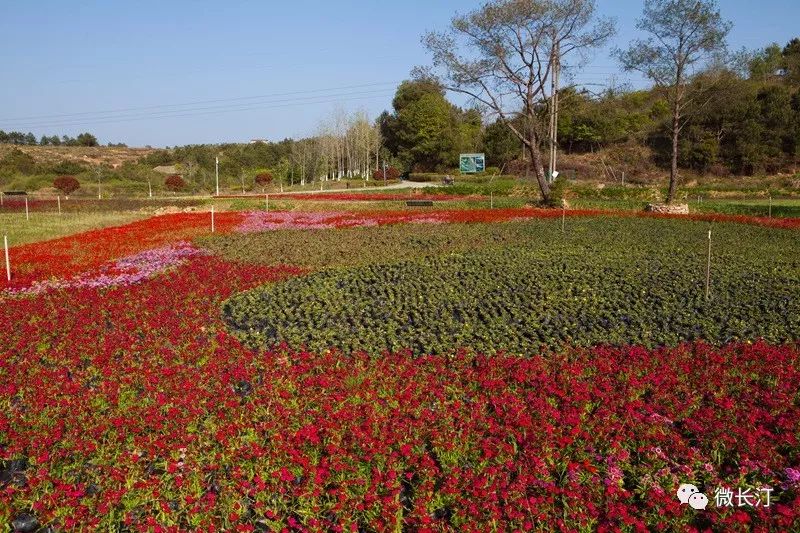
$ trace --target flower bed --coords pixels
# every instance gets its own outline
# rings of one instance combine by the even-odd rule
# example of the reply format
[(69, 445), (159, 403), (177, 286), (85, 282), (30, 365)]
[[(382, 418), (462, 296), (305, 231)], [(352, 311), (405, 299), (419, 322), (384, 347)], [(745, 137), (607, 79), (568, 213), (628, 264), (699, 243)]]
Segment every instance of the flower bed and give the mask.
[[(449, 201), (471, 199), (485, 199), (481, 196), (472, 196), (468, 197), (461, 195), (437, 194), (433, 194), (410, 190), (406, 193), (359, 192), (324, 192), (302, 193), (269, 193), (270, 198), (279, 199), (306, 200), (339, 201), (404, 201), (412, 199), (419, 199)], [(248, 198), (263, 199), (265, 194), (257, 195), (250, 194), (246, 195), (226, 195), (220, 197), (222, 198)]]
[[(336, 531), (406, 529), (429, 531), (640, 529), (795, 530), (800, 524), (797, 470), (800, 466), (800, 351), (798, 347), (738, 344), (716, 349), (701, 343), (651, 351), (636, 347), (569, 349), (562, 353), (482, 356), (459, 351), (448, 357), (412, 357), (402, 351), (375, 358), (362, 354), (247, 350), (225, 332), (217, 313), (221, 300), (237, 291), (302, 273), (298, 268), (247, 266), (197, 254), (167, 275), (109, 288), (80, 288), (37, 295), (0, 308), (0, 329), (5, 335), (0, 363), (0, 524), (25, 516), (57, 530), (125, 529), (134, 531), (255, 530)], [(773, 488), (771, 507), (695, 510), (680, 505), (673, 492), (686, 481), (713, 495), (715, 487)]]
[[(452, 223), (497, 222), (535, 218), (556, 218), (562, 216), (562, 211), (548, 209), (511, 208), (507, 209), (489, 209), (412, 211), (412, 210), (393, 211), (389, 210), (361, 212), (334, 211), (328, 212), (276, 212), (254, 211), (247, 213), (243, 223), (235, 229), (239, 232), (247, 232), (269, 231), (279, 229), (324, 229), (362, 227), (407, 223)], [(568, 212), (569, 216), (589, 216), (603, 214), (600, 210), (576, 210)]]
[[(14, 290), (31, 286), (66, 290), (30, 290), (27, 298), (3, 300), (0, 311), (0, 524), (30, 520), (57, 530), (252, 530), (336, 531), (406, 529), (421, 531), (632, 529), (797, 530), (800, 526), (800, 395), (800, 353), (797, 346), (737, 343), (713, 348), (701, 342), (652, 351), (631, 346), (562, 349), (544, 354), (527, 346), (522, 357), (508, 354), (474, 355), (451, 343), (446, 357), (398, 350), (379, 357), (335, 351), (249, 350), (225, 332), (218, 313), (222, 301), (236, 292), (303, 273), (302, 268), (240, 264), (201, 254), (180, 242), (209, 232), (208, 214), (177, 214), (14, 249)], [(249, 215), (222, 213), (217, 216), (217, 231), (252, 230), (335, 228), (406, 223), (486, 222), (562, 216), (560, 211), (525, 209), (500, 210)], [(773, 490), (771, 507), (713, 508), (701, 513), (679, 505), (673, 493), (682, 482), (693, 482), (710, 496), (719, 487)], [(797, 221), (715, 216), (689, 218), (797, 228)], [(749, 274), (771, 276), (785, 267), (765, 256)], [(791, 318), (791, 299), (766, 298)], [(754, 321), (769, 315), (757, 300), (750, 307)], [(342, 299), (330, 301), (328, 314), (336, 315)], [(469, 311), (492, 314), (487, 304)], [(585, 217), (599, 212), (579, 211), (567, 215)], [(725, 256), (725, 269), (737, 261)]]
[(517, 222), (436, 227), (424, 232), (419, 227), (365, 228), (335, 232), (286, 232), (276, 235), (227, 235), (207, 244), (232, 258), (271, 263), (291, 262), (311, 267), (341, 266), (282, 283), (266, 286), (232, 297), (224, 306), (225, 318), (244, 342), (264, 349), (285, 342), (296, 348), (323, 350), (332, 344), (344, 350), (366, 350), (373, 354), (410, 347), (415, 354), (444, 353), (458, 346), (489, 352), (499, 349), (528, 354), (543, 345), (551, 347), (600, 344), (662, 346), (700, 339), (717, 344), (763, 338), (775, 343), (796, 339), (800, 328), (800, 269), (796, 233), (721, 223), (715, 227), (709, 299), (706, 295), (707, 225), (692, 221), (588, 217), (570, 221), (564, 234), (558, 221), (533, 220)]
[(87, 272), (81, 275), (68, 279), (60, 279), (52, 278), (47, 280), (34, 282), (30, 287), (5, 289), (3, 293), (7, 295), (29, 295), (38, 294), (49, 290), (82, 288), (89, 287), (111, 287), (137, 283), (184, 263), (187, 258), (203, 252), (184, 241), (174, 244), (168, 245), (138, 253), (101, 266), (96, 272)]
[[(210, 232), (210, 215), (206, 213), (183, 213), (154, 217), (120, 226), (95, 230), (53, 240), (11, 247), (10, 252), (13, 276), (10, 284), (3, 276), (0, 282), (0, 289), (27, 289), (35, 283), (54, 279), (63, 280), (72, 279), (105, 264), (140, 252), (191, 239)], [(243, 214), (235, 212), (223, 212), (216, 215), (216, 230), (220, 232), (230, 231), (241, 223)]]
[[(121, 226), (96, 230), (54, 240), (19, 246), (11, 246), (13, 277), (11, 284), (0, 278), (0, 288), (23, 288), (52, 277), (63, 279), (74, 277), (110, 261), (146, 250), (210, 233), (210, 217), (208, 213), (178, 213), (159, 216)], [(235, 230), (252, 232), (286, 228), (293, 229), (334, 228), (409, 223), (449, 223), (494, 222), (537, 218), (548, 219), (562, 217), (562, 211), (550, 209), (509, 208), (505, 209), (476, 209), (462, 210), (339, 212), (306, 213), (298, 212), (223, 212), (216, 215), (216, 230), (221, 233)], [(733, 222), (789, 229), (800, 229), (800, 219), (773, 219), (726, 215), (693, 215), (677, 218), (715, 222)], [(591, 216), (676, 218), (672, 216), (618, 211), (586, 210), (571, 210), (564, 213), (567, 217), (582, 217)]]

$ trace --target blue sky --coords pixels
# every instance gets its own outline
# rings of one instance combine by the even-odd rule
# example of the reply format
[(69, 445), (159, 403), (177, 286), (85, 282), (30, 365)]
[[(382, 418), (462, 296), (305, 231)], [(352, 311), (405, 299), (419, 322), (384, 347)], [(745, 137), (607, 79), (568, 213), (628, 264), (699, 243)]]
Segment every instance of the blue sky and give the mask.
[[(390, 107), (394, 87), (417, 65), (429, 62), (419, 39), (424, 30), (444, 28), (453, 14), (477, 8), (481, 2), (448, 0), (391, 2), (373, 1), (172, 1), (53, 1), (23, 2), (0, 0), (0, 64), (4, 70), (0, 87), (0, 129), (33, 131), (37, 136), (92, 131), (103, 142), (125, 142), (132, 146), (246, 141), (252, 138), (276, 139), (314, 134), (319, 121), (338, 109), (366, 111), (373, 117)], [(800, 33), (800, 3), (795, 0), (720, 0), (721, 14), (735, 24), (729, 40), (732, 49), (761, 47), (773, 41), (783, 44)], [(636, 36), (635, 21), (641, 12), (642, 0), (597, 0), (598, 11), (616, 19), (619, 31), (612, 44), (623, 47)], [(617, 83), (642, 84), (639, 78), (622, 72), (604, 49), (578, 74), (578, 82), (607, 84), (614, 75)]]

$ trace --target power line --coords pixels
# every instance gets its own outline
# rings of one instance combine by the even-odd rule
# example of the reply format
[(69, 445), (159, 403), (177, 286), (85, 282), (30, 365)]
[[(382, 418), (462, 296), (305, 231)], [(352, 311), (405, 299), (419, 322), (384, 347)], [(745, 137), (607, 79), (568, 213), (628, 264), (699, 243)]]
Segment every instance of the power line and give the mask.
[[(377, 93), (384, 93), (387, 89), (378, 89), (376, 90), (338, 93), (304, 97), (275, 100), (262, 102), (231, 104), (212, 106), (138, 113), (121, 114), (116, 116), (94, 117), (88, 117), (84, 120), (93, 122), (111, 119), (121, 119), (145, 117), (167, 117), (173, 114), (180, 113), (191, 113), (203, 111), (218, 110), (230, 110), (235, 111), (241, 109), (248, 109), (252, 107), (267, 104), (273, 104), (299, 102), (321, 98), (330, 98), (343, 96), (350, 97), (356, 95), (367, 95)], [(27, 122), (14, 127), (38, 127), (44, 125), (60, 125), (69, 124), (81, 119), (76, 118), (69, 120), (39, 121)]]
[[(229, 113), (262, 109), (272, 109), (296, 106), (299, 105), (311, 105), (358, 100), (368, 100), (388, 97), (394, 94), (394, 91), (386, 93), (369, 96), (362, 96), (347, 98), (337, 98), (315, 101), (295, 101), (278, 105), (252, 105), (237, 108), (207, 111), (191, 112), (172, 114), (162, 114), (155, 116), (138, 116), (123, 118), (106, 117), (101, 119), (78, 122), (68, 122), (44, 124), (33, 126), (35, 128), (60, 127), (116, 123), (146, 120), (154, 120)], [(325, 98), (323, 95), (316, 98)]]
[(123, 108), (111, 110), (95, 111), (87, 111), (74, 113), (32, 116), (9, 118), (1, 118), (0, 122), (16, 122), (40, 119), (51, 119), (61, 117), (72, 117), (90, 115), (95, 115), (149, 110), (176, 107), (183, 107), (221, 102), (242, 101), (305, 94), (322, 93), (332, 91), (336, 91), (390, 85), (396, 85), (400, 82), (394, 81), (389, 82), (383, 82), (318, 89), (261, 95), (202, 100), (184, 103), (164, 104), (158, 105)]

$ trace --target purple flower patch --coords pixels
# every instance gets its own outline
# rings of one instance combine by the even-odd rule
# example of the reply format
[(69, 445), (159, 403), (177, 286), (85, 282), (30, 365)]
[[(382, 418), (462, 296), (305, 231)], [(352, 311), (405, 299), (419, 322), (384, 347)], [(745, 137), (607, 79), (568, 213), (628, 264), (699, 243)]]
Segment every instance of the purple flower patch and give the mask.
[(130, 285), (140, 282), (170, 268), (184, 263), (187, 258), (204, 252), (185, 242), (179, 242), (175, 244), (149, 250), (125, 257), (100, 267), (97, 271), (85, 273), (70, 279), (54, 279), (37, 282), (28, 287), (12, 289), (6, 289), (3, 293), (7, 295), (35, 295), (50, 290), (84, 288), (103, 288)]

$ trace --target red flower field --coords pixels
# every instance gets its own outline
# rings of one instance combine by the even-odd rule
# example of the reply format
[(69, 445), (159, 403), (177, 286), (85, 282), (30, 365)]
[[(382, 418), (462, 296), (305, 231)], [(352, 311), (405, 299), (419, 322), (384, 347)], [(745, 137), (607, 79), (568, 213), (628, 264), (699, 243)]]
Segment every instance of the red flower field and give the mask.
[[(210, 213), (180, 213), (159, 216), (121, 226), (86, 232), (81, 234), (48, 241), (12, 247), (12, 262), (14, 266), (14, 276), (10, 284), (3, 279), (0, 283), (0, 287), (20, 288), (48, 278), (66, 278), (78, 275), (113, 260), (163, 245), (191, 239), (210, 232)], [(455, 223), (496, 222), (532, 218), (557, 218), (562, 216), (561, 209), (507, 208), (503, 209), (462, 209), (410, 211), (384, 211), (311, 213), (293, 212), (290, 218), (277, 213), (253, 212), (268, 222), (274, 220), (274, 227), (293, 228), (293, 221), (304, 216), (324, 218), (326, 227), (345, 227), (415, 222), (430, 223)], [(732, 215), (659, 215), (637, 212), (593, 210), (569, 210), (562, 214), (569, 217), (596, 216), (631, 216), (686, 219), (713, 222), (732, 222), (788, 229), (800, 229), (800, 218), (763, 218)], [(216, 231), (223, 233), (239, 229), (248, 214), (243, 212), (223, 212), (215, 214)]]
[[(411, 358), (407, 353), (368, 355), (277, 350), (258, 352), (245, 348), (225, 332), (219, 309), (223, 298), (256, 285), (304, 273), (297, 267), (268, 268), (227, 262), (213, 256), (194, 254), (147, 280), (104, 288), (79, 287), (24, 297), (2, 297), (0, 365), (0, 523), (31, 519), (54, 530), (211, 531), (385, 531), (673, 530), (788, 531), (800, 529), (800, 347), (738, 344), (717, 348), (700, 343), (652, 352), (636, 347), (568, 349), (562, 353), (487, 356), (459, 351), (447, 356)], [(94, 270), (105, 262), (207, 233), (206, 213), (161, 216), (130, 225), (12, 249), (16, 261), (26, 268), (13, 286)], [(677, 502), (675, 488), (691, 481), (712, 498), (717, 488), (773, 490), (770, 506), (694, 511)], [(560, 212), (525, 210), (424, 212), (442, 221), (508, 220), (525, 216), (560, 216)], [(243, 220), (242, 213), (224, 213), (217, 218), (219, 231), (233, 231)], [(412, 221), (407, 212), (371, 214), (378, 224)]]

